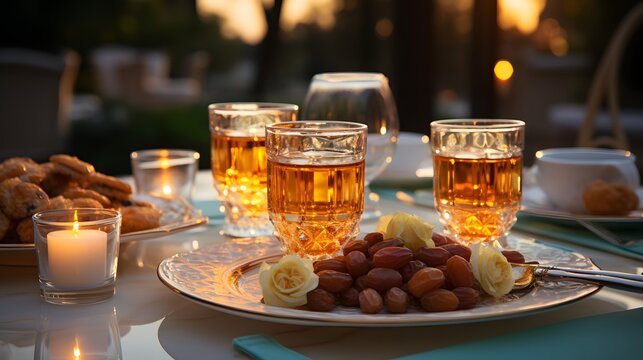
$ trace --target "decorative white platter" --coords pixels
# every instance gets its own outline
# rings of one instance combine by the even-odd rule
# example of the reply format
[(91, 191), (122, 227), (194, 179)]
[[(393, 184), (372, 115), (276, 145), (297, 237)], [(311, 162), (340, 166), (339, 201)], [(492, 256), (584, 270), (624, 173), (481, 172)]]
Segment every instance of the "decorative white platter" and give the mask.
[[(196, 303), (229, 314), (272, 322), (292, 324), (322, 326), (385, 327), (420, 326), (474, 322), (525, 315), (576, 301), (595, 293), (599, 286), (567, 282), (548, 282), (520, 292), (512, 293), (500, 299), (485, 297), (478, 306), (472, 309), (438, 313), (430, 313), (414, 310), (404, 314), (393, 314), (383, 313), (371, 315), (361, 313), (359, 309), (339, 306), (330, 312), (317, 312), (300, 309), (283, 308), (266, 305), (261, 302), (261, 289), (258, 279), (258, 270), (262, 262), (276, 262), (281, 256), (280, 245), (273, 237), (232, 239), (221, 244), (175, 255), (162, 261), (157, 270), (159, 279), (168, 287), (183, 297)], [(569, 252), (532, 241), (526, 238), (511, 237), (508, 241), (511, 248), (521, 251), (528, 260), (537, 260), (542, 264), (597, 269), (590, 259), (578, 253)]]

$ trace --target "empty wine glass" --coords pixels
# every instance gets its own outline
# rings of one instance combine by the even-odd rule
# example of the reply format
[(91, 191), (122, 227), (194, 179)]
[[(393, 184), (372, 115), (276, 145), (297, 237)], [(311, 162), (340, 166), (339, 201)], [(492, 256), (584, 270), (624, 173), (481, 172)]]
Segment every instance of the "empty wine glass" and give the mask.
[(369, 185), (386, 167), (391, 162), (395, 148), (399, 131), (399, 122), (396, 106), (386, 76), (380, 73), (356, 73), (324, 73), (315, 75), (311, 82), (303, 105), (300, 111), (300, 118), (304, 120), (328, 120), (358, 122), (368, 126), (368, 130), (365, 178), (365, 202), (363, 219), (372, 219), (381, 215), (378, 195), (370, 192)]

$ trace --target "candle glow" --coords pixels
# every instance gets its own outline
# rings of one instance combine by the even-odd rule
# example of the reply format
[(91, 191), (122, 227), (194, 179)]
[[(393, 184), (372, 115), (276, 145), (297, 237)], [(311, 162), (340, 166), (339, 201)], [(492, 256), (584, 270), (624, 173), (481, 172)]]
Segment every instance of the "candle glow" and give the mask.
[(80, 348), (78, 344), (78, 340), (76, 337), (76, 343), (73, 349), (73, 353), (74, 357), (76, 360), (80, 359), (81, 351), (80, 353)]

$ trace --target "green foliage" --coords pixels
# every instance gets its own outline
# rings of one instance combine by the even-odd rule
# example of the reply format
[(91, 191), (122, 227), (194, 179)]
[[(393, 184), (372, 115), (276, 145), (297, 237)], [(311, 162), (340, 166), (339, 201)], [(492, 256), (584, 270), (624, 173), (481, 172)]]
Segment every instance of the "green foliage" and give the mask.
[(118, 175), (131, 173), (129, 154), (133, 151), (138, 150), (160, 148), (173, 148), (197, 150), (201, 155), (200, 168), (209, 168), (209, 154), (210, 140), (208, 123), (207, 104), (202, 104), (186, 107), (158, 110), (146, 110), (133, 108), (121, 103), (105, 105), (104, 118), (96, 122), (89, 120), (75, 123), (73, 127), (71, 143), (74, 144), (71, 152), (80, 158), (93, 164), (99, 171), (110, 174)]

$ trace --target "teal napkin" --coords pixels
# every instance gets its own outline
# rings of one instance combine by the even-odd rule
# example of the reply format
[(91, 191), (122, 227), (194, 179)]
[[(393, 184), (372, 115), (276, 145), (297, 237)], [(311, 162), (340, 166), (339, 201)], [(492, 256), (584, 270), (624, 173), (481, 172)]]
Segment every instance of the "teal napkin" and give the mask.
[(251, 358), (259, 360), (271, 360), (275, 359), (286, 360), (304, 360), (311, 359), (300, 354), (283, 346), (270, 337), (262, 335), (250, 335), (233, 339), (233, 347), (238, 350), (250, 356)]
[[(544, 219), (524, 214), (519, 214), (519, 220), (514, 226), (515, 229), (538, 235), (542, 235), (561, 240), (578, 245), (589, 247), (643, 261), (643, 242), (638, 242), (629, 246), (618, 246), (605, 241), (589, 231), (577, 225), (572, 222), (567, 225), (562, 221), (548, 221)], [(639, 226), (635, 227), (631, 225), (620, 229), (610, 229), (622, 238), (626, 240), (634, 240), (643, 238), (643, 226)]]
[(203, 215), (208, 216), (210, 220), (216, 220), (223, 219), (224, 215), (219, 209), (220, 205), (221, 205), (219, 201), (213, 200), (193, 200), (192, 202), (193, 206), (201, 210)]
[[(397, 360), (416, 360), (463, 359), (467, 360), (500, 359), (627, 359), (639, 358), (640, 342), (643, 320), (643, 308), (599, 315), (577, 319), (475, 341), (435, 350), (405, 356)], [(234, 348), (245, 353), (254, 359), (267, 359), (303, 360), (308, 358), (283, 346), (270, 337), (261, 335), (253, 335), (233, 339)]]
[(495, 337), (402, 357), (397, 360), (448, 359), (474, 359), (478, 360), (487, 359), (631, 359), (641, 358), (641, 347), (640, 343), (643, 327), (643, 307), (638, 309), (587, 317)]

